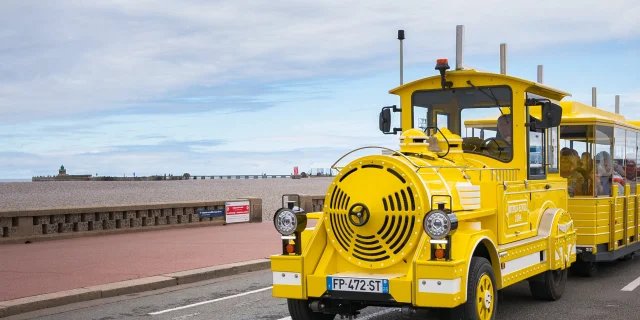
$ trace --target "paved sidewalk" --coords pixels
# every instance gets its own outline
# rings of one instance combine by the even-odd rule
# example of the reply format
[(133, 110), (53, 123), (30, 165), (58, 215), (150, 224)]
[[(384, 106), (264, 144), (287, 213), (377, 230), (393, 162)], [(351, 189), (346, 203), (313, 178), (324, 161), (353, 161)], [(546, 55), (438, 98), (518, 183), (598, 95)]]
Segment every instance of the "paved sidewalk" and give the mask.
[(237, 224), (218, 226), (153, 231), (136, 233), (90, 237), (23, 244), (0, 245), (0, 301), (8, 300), (54, 292), (152, 276), (237, 262), (266, 258), (279, 252), (281, 245), (279, 235), (273, 227), (273, 222), (268, 221), (261, 223)]

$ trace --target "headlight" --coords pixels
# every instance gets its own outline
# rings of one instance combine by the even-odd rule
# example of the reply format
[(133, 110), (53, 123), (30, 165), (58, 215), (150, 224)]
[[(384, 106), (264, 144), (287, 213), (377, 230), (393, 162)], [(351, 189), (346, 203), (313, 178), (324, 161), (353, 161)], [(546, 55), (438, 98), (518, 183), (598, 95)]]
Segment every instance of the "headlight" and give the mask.
[(436, 209), (427, 213), (424, 218), (423, 223), (423, 227), (425, 231), (431, 239), (438, 240), (443, 239), (453, 231), (457, 230), (458, 223), (457, 216), (453, 213), (448, 213), (442, 210)]
[(275, 213), (274, 218), (274, 225), (277, 231), (283, 235), (287, 236), (291, 235), (297, 231), (299, 232), (305, 229), (307, 220), (305, 214), (296, 214), (293, 210), (286, 208), (281, 208)]

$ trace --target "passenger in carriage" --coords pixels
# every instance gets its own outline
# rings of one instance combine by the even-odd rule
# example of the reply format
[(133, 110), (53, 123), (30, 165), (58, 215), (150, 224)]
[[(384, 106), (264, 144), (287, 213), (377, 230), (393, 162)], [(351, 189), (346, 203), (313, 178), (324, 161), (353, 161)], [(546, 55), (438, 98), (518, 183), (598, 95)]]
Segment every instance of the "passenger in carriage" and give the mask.
[(569, 148), (565, 147), (561, 149), (560, 156), (560, 175), (565, 178), (567, 178), (568, 186), (568, 191), (571, 197), (578, 195), (584, 195), (585, 193), (584, 186), (585, 182), (584, 176), (577, 171), (578, 167), (578, 163), (573, 150)]
[(594, 184), (594, 171), (593, 160), (589, 152), (582, 152), (580, 164), (584, 175), (585, 181), (586, 194), (593, 195), (593, 190), (595, 186), (597, 191), (599, 187), (600, 190), (602, 187), (601, 183), (598, 182)]
[(596, 155), (596, 178), (602, 187), (596, 195), (611, 195), (611, 186), (613, 173), (613, 169), (611, 156), (607, 151), (602, 151)]

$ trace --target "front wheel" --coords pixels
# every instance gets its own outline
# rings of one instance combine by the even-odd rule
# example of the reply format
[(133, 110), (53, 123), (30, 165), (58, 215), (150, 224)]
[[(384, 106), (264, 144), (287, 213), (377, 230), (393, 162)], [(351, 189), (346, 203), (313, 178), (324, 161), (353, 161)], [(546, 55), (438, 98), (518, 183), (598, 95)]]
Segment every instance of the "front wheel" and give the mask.
[(453, 320), (466, 319), (473, 320), (492, 320), (496, 318), (497, 304), (497, 290), (495, 277), (492, 266), (486, 258), (480, 257), (472, 257), (469, 273), (467, 288), (468, 299), (465, 303), (452, 309), (440, 309), (440, 315), (442, 319)]
[(335, 314), (326, 314), (318, 312), (313, 312), (309, 306), (309, 300), (287, 299), (288, 309), (292, 320), (332, 320), (335, 318)]

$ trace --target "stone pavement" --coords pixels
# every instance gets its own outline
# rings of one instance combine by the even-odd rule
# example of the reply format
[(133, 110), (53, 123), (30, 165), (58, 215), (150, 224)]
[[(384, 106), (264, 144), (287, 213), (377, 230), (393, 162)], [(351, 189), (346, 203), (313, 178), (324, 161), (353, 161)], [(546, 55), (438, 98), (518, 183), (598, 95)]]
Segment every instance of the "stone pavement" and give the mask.
[(280, 238), (271, 221), (260, 223), (232, 224), (229, 225), (152, 231), (147, 232), (89, 237), (22, 244), (14, 244), (0, 245), (0, 302), (25, 297), (158, 275), (231, 263), (265, 258), (278, 253), (281, 247)]

